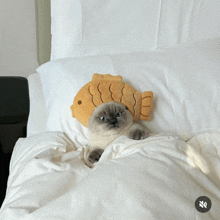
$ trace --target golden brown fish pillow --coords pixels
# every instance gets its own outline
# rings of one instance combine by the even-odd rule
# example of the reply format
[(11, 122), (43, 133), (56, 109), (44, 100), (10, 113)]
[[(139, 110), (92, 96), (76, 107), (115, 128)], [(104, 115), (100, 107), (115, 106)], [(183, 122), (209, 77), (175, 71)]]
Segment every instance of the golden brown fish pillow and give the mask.
[(141, 93), (137, 91), (131, 86), (123, 82), (121, 76), (113, 76), (109, 74), (104, 75), (95, 73), (91, 81), (84, 86), (77, 94), (71, 106), (72, 113), (72, 117), (75, 118), (82, 124), (86, 127), (90, 116), (92, 112), (93, 112), (95, 108), (103, 103), (112, 102), (118, 102), (126, 106), (132, 115), (134, 120), (134, 121), (139, 120), (150, 120), (150, 116), (152, 108), (152, 104), (153, 94), (151, 91), (148, 91)]

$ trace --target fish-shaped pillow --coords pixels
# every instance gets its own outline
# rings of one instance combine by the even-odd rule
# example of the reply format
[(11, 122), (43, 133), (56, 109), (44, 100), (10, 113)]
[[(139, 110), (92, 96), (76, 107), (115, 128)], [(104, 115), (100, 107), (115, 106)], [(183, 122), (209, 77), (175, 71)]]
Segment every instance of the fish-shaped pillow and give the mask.
[(113, 76), (109, 74), (104, 75), (95, 73), (91, 81), (81, 88), (75, 97), (73, 103), (71, 106), (72, 113), (72, 117), (77, 119), (80, 123), (86, 127), (90, 116), (92, 112), (93, 112), (95, 108), (103, 103), (112, 102), (118, 102), (126, 106), (132, 115), (134, 120), (134, 121), (139, 120), (150, 120), (150, 116), (152, 108), (152, 104), (153, 94), (151, 91), (148, 91), (141, 93), (137, 91), (131, 86), (123, 82), (121, 76)]

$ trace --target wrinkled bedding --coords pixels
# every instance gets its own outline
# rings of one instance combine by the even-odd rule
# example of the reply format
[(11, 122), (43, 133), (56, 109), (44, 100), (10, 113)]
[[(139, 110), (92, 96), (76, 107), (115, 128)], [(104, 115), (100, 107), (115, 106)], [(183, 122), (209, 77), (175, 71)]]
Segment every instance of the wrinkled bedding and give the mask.
[[(220, 133), (216, 132), (200, 134), (185, 142), (172, 134), (153, 135), (146, 139), (138, 141), (122, 136), (116, 140), (106, 149), (97, 165), (92, 169), (86, 166), (83, 159), (86, 153), (87, 145), (81, 144), (80, 137), (76, 135), (72, 142), (63, 132), (45, 132), (40, 134), (19, 140), (15, 147), (12, 157), (6, 198), (1, 208), (0, 219), (45, 219), (49, 220), (66, 219), (106, 219), (126, 219), (158, 219), (219, 219), (220, 211)], [(195, 200), (201, 196), (207, 196), (213, 204), (209, 212), (201, 213), (195, 209)]]

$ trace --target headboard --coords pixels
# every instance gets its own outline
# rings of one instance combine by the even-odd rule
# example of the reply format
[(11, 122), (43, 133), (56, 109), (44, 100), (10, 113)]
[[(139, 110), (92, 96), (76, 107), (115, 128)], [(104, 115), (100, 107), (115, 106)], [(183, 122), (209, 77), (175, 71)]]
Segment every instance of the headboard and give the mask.
[(38, 64), (40, 65), (50, 60), (51, 48), (51, 26), (50, 7), (50, 0), (35, 0), (36, 17), (36, 21), (37, 45)]

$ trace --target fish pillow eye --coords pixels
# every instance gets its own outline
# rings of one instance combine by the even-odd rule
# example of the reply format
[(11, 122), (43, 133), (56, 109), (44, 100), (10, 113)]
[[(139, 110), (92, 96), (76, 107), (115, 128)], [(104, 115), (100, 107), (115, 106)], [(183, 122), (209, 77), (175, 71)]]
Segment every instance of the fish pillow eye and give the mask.
[(75, 97), (72, 105), (71, 106), (72, 114), (73, 118), (75, 118), (83, 125), (87, 128), (88, 121), (90, 116), (96, 107), (97, 107), (103, 103), (112, 102), (118, 102), (126, 106), (132, 115), (134, 120), (134, 121), (141, 120), (150, 120), (150, 116), (152, 109), (152, 105), (153, 93), (150, 91), (148, 91), (141, 93), (137, 91), (131, 86), (123, 82), (121, 76), (113, 76), (109, 74), (104, 75), (95, 73), (93, 76), (91, 81), (81, 88)]

